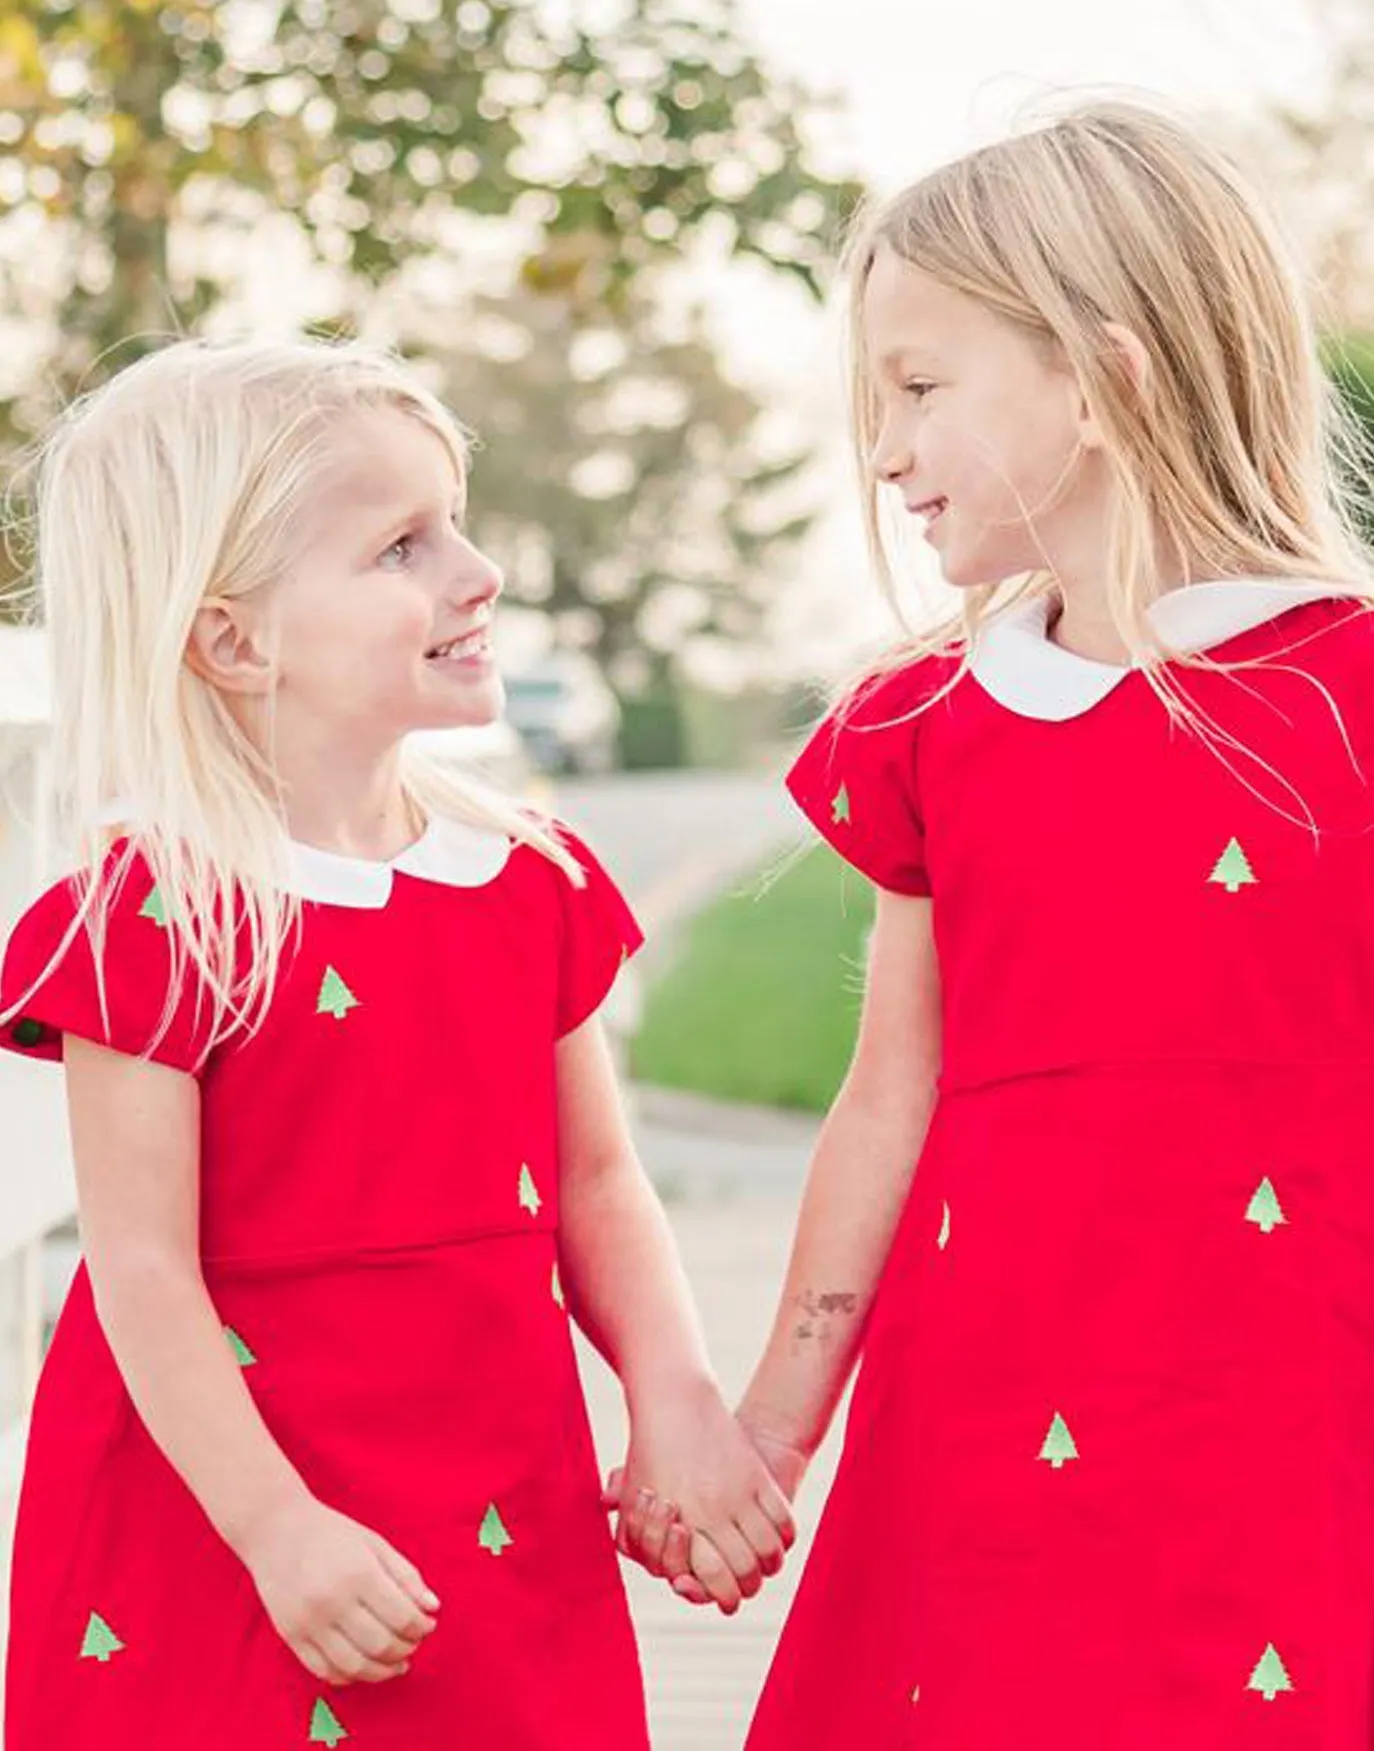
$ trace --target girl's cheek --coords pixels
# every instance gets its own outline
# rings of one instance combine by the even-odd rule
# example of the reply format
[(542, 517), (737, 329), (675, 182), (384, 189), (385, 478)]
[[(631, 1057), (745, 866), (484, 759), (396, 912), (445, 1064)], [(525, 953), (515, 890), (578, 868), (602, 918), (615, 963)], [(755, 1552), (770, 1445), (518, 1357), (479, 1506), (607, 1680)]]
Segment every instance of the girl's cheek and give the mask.
[(427, 645), (433, 636), (440, 599), (439, 592), (428, 590), (417, 583), (407, 589), (404, 596), (396, 603), (392, 618), (392, 624), (399, 641), (416, 642)]

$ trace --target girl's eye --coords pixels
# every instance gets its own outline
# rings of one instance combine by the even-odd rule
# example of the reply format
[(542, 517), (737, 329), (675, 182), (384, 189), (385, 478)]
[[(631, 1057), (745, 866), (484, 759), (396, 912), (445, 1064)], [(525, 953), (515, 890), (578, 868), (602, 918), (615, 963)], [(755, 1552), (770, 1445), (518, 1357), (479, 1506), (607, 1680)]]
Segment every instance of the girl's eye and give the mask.
[(915, 379), (907, 382), (903, 385), (904, 390), (919, 402), (924, 400), (937, 386), (929, 380)]
[(414, 535), (406, 534), (394, 541), (379, 557), (379, 564), (385, 569), (396, 569), (407, 564), (413, 555), (415, 540)]

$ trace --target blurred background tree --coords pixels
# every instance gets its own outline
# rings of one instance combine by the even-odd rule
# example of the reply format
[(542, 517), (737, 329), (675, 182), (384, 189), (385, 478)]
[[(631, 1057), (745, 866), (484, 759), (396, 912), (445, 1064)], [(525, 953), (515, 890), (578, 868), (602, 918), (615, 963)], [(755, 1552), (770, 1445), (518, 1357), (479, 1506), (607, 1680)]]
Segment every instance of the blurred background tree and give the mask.
[(596, 317), (537, 294), (477, 300), (459, 347), (443, 336), (437, 311), (420, 328), (422, 349), (441, 368), (446, 396), (460, 414), (469, 409), (480, 430), (474, 473), (474, 529), (480, 541), (511, 559), (510, 597), (549, 614), (562, 639), (590, 648), (624, 692), (652, 690), (670, 679), (684, 645), (720, 646), (719, 657), (759, 636), (776, 583), (778, 564), (812, 525), (803, 484), (808, 455), (745, 387), (724, 377), (698, 311), (670, 315), (641, 290), (632, 289)]
[(1343, 436), (1338, 448), (1338, 469), (1350, 512), (1367, 545), (1374, 547), (1374, 332), (1358, 330), (1331, 335), (1324, 344), (1325, 367), (1350, 417), (1348, 433)]
[(1374, 11), (1366, 0), (1306, 0), (1307, 8), (1329, 51), (1329, 69), (1321, 89), (1310, 101), (1275, 104), (1242, 142), (1242, 153), (1261, 171), (1303, 253), (1317, 289), (1325, 366), (1352, 420), (1353, 445), (1343, 446), (1339, 466), (1352, 512), (1368, 543), (1374, 544), (1374, 233), (1368, 218), (1374, 203)]
[(276, 304), (327, 330), (372, 332), (434, 361), (440, 385), (487, 443), (474, 488), (474, 516), (513, 576), (513, 595), (550, 612), (557, 637), (595, 650), (621, 691), (651, 690), (675, 674), (686, 639), (744, 641), (759, 635), (779, 559), (807, 528), (803, 451), (777, 442), (750, 391), (730, 380), (702, 320), (669, 316), (672, 282), (702, 255), (749, 257), (819, 295), (841, 225), (861, 190), (814, 167), (806, 126), (824, 102), (768, 71), (741, 32), (732, 0), (628, 0), (620, 7), (472, 0), (9, 0), (0, 21), (0, 329), (9, 363), (0, 379), (0, 451), (12, 455), (71, 397), (172, 333), (221, 332)]

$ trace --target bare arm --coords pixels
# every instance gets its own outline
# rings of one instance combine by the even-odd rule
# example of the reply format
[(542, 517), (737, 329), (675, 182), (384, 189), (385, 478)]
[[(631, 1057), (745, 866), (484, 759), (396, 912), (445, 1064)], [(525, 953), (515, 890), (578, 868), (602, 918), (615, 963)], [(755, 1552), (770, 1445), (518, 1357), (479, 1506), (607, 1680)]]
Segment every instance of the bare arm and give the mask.
[(714, 1384), (696, 1309), (663, 1208), (639, 1161), (632, 1142), (601, 1025), (594, 1017), (565, 1037), (557, 1046), (560, 1153), (560, 1247), (567, 1298), (574, 1317), (620, 1378), (632, 1411), (637, 1399), (661, 1386)]
[(789, 1268), (771, 1336), (739, 1411), (767, 1458), (789, 1448), (799, 1457), (791, 1479), (777, 1474), (794, 1487), (802, 1466), (823, 1438), (855, 1361), (866, 1320), (933, 1110), (940, 1059), (939, 985), (929, 900), (879, 892), (860, 1035), (845, 1083), (821, 1131), (802, 1202)]
[(237, 1549), (263, 1515), (306, 1493), (304, 1484), (263, 1424), (212, 1305), (198, 1265), (200, 1088), (190, 1075), (67, 1036), (64, 1052), (83, 1245), (101, 1324), (136, 1408), (152, 1436), (227, 1542)]
[[(784, 1496), (725, 1405), (709, 1365), (693, 1299), (663, 1209), (634, 1153), (601, 1026), (594, 1018), (565, 1038), (557, 1047), (561, 1183), (560, 1239), (569, 1307), (622, 1379), (630, 1417), (630, 1449), (616, 1495), (621, 1508), (620, 1547), (660, 1573), (663, 1546), (676, 1515), (692, 1531), (691, 1564), (711, 1595), (728, 1612), (779, 1567), (795, 1532)], [(645, 1544), (644, 1513), (650, 1500), (657, 1502), (650, 1547)]]
[(68, 1034), (64, 1050), (82, 1233), (98, 1316), (133, 1403), (152, 1438), (193, 1493), (218, 1532), (246, 1565), (275, 1627), (309, 1671), (331, 1683), (384, 1682), (404, 1675), (418, 1646), (437, 1624), (431, 1613), (440, 1604), (413, 1565), (378, 1534), (317, 1501), (262, 1421), (210, 1299), (199, 1265), (200, 1094), (195, 1079), (177, 1070), (111, 1051)]

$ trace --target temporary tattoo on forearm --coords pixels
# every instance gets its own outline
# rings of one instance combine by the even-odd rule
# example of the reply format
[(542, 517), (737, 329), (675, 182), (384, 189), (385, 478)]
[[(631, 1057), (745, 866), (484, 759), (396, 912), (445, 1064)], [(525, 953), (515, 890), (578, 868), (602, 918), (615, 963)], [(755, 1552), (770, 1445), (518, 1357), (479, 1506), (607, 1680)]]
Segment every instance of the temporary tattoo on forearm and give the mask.
[(833, 1342), (837, 1334), (835, 1329), (838, 1319), (855, 1317), (859, 1310), (860, 1296), (855, 1292), (802, 1290), (792, 1298), (800, 1317), (791, 1332), (792, 1348), (795, 1354), (808, 1342), (815, 1342), (821, 1349)]

